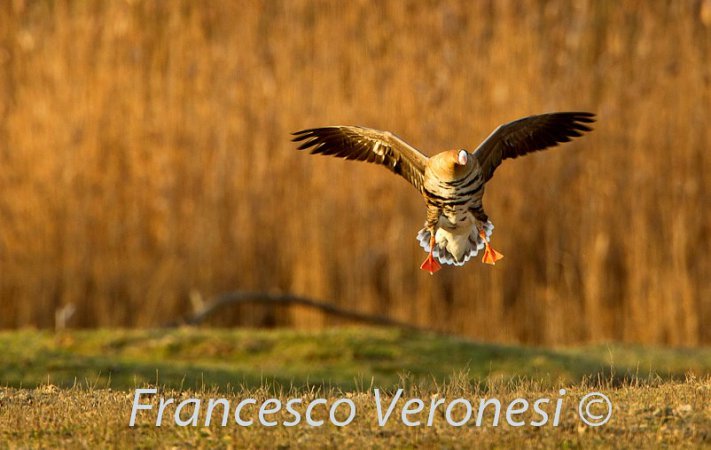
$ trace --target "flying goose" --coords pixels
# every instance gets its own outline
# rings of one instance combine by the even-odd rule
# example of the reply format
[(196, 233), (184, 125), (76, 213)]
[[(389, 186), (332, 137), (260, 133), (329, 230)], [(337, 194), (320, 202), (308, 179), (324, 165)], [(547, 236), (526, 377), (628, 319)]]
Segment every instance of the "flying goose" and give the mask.
[(526, 117), (499, 126), (471, 154), (464, 149), (444, 151), (429, 158), (390, 132), (355, 126), (333, 126), (303, 130), (292, 133), (294, 142), (301, 142), (298, 150), (311, 149), (311, 154), (321, 154), (380, 164), (409, 181), (423, 195), (427, 208), (426, 223), (416, 236), (421, 246), (429, 254), (420, 268), (432, 274), (441, 268), (440, 263), (461, 266), (484, 248), (483, 262), (493, 265), (504, 256), (493, 249), (489, 243), (494, 226), (484, 211), (482, 204), (485, 183), (491, 178), (495, 170), (504, 159), (513, 158), (558, 145), (591, 130), (586, 124), (594, 122), (595, 114), (587, 112), (557, 112)]

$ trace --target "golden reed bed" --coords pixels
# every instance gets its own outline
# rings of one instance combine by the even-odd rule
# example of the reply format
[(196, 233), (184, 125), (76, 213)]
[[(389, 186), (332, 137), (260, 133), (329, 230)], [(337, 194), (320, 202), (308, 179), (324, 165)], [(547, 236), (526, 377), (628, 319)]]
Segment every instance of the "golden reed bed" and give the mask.
[[(0, 12), (0, 327), (53, 326), (55, 310), (70, 303), (77, 307), (71, 326), (153, 326), (190, 312), (190, 292), (207, 297), (229, 290), (281, 290), (480, 339), (548, 343), (614, 340), (691, 345), (711, 343), (711, 265), (711, 126), (711, 2), (564, 1), (490, 2), (214, 2), (204, 4), (137, 0), (106, 2), (4, 2)], [(423, 255), (415, 239), (423, 209), (420, 198), (382, 169), (301, 155), (288, 140), (290, 131), (328, 124), (357, 124), (391, 130), (431, 154), (453, 144), (471, 149), (498, 124), (521, 116), (555, 110), (590, 110), (599, 114), (595, 131), (579, 142), (502, 166), (488, 188), (485, 207), (497, 225), (497, 246), (508, 258), (493, 269), (478, 263), (430, 276), (417, 269)], [(251, 306), (224, 313), (214, 324), (321, 326), (337, 322), (314, 311)]]

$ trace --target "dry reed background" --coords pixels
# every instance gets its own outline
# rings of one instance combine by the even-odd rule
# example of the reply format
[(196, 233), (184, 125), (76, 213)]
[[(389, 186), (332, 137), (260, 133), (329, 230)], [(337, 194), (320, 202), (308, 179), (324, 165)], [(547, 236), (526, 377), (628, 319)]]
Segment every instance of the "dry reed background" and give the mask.
[[(227, 290), (280, 290), (334, 301), (338, 304), (487, 340), (556, 344), (608, 340), (700, 346), (711, 338), (711, 227), (711, 126), (711, 3), (707, 1), (382, 1), (221, 1), (207, 2), (127, 1), (6, 1), (0, 9), (0, 327), (52, 326), (56, 309), (71, 303), (78, 307), (72, 326), (153, 326), (189, 312), (191, 290), (206, 298)], [(496, 228), (494, 243), (508, 257), (493, 269), (478, 262), (430, 276), (417, 268), (425, 255), (414, 239), (425, 218), (422, 201), (410, 186), (381, 168), (298, 153), (288, 139), (292, 130), (328, 124), (359, 124), (390, 130), (429, 152), (456, 147), (474, 148), (497, 124), (525, 115), (555, 110), (592, 110), (600, 115), (594, 133), (566, 147), (503, 164), (488, 187), (485, 203)], [(245, 307), (222, 315), (214, 324), (321, 326), (336, 322), (313, 311)]]

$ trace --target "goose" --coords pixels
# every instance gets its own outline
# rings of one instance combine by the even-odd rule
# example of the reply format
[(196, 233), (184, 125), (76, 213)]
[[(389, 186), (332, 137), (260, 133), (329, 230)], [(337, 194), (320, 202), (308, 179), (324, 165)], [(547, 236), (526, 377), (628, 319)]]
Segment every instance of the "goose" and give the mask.
[(292, 132), (292, 141), (299, 143), (298, 150), (310, 150), (310, 154), (320, 154), (379, 164), (402, 177), (415, 187), (423, 197), (426, 205), (426, 221), (416, 238), (428, 256), (419, 268), (433, 274), (441, 269), (441, 264), (461, 266), (483, 249), (482, 262), (493, 265), (504, 256), (490, 246), (490, 241), (494, 226), (485, 212), (482, 203), (485, 186), (503, 160), (556, 146), (592, 130), (587, 124), (595, 122), (595, 114), (588, 112), (555, 112), (525, 117), (499, 126), (472, 152), (462, 149), (447, 150), (429, 157), (390, 132), (358, 126), (329, 126)]

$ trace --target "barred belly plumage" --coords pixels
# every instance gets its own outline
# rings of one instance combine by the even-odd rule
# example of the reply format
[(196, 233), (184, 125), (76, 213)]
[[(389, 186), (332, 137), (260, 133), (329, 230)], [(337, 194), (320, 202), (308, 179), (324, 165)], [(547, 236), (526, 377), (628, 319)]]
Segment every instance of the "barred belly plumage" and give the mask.
[[(484, 241), (480, 235), (480, 231), (484, 231), (488, 241), (494, 226), (487, 219), (482, 207), (483, 183), (478, 167), (474, 166), (469, 174), (461, 179), (450, 181), (443, 181), (433, 177), (430, 183), (426, 183), (424, 195), (428, 207), (439, 212), (436, 224), (435, 241), (433, 256), (441, 263), (460, 266), (467, 262), (470, 258), (477, 255), (478, 251), (485, 246)], [(417, 237), (420, 244), (425, 250), (429, 252), (431, 232), (426, 224)]]

